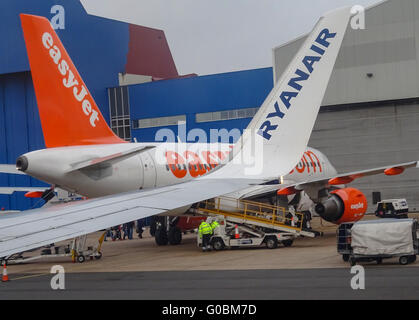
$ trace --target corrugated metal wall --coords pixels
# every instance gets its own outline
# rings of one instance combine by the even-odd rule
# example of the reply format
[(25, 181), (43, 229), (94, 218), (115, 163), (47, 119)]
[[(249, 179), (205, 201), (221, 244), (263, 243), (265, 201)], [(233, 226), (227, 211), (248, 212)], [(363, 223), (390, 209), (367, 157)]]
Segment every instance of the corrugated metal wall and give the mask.
[[(0, 75), (0, 163), (4, 163), (15, 164), (17, 157), (29, 150), (33, 150), (44, 148), (44, 144), (36, 102), (31, 77), (29, 72), (22, 72), (4, 75)], [(10, 196), (0, 195), (0, 208), (19, 210), (27, 209), (34, 206), (39, 201), (24, 198), (20, 192)], [(19, 175), (12, 175), (0, 174), (0, 186), (45, 186), (47, 185), (31, 178)]]
[(107, 87), (118, 86), (118, 73), (124, 73), (129, 46), (129, 24), (87, 15), (79, 0), (68, 0), (64, 1), (52, 0), (33, 1), (29, 0), (1, 0), (0, 5), (0, 54), (0, 74), (5, 74), (26, 71), (30, 70), (27, 57), (19, 15), (21, 13), (40, 15), (50, 19), (55, 15), (51, 13), (51, 8), (55, 5), (62, 5), (65, 11), (65, 29), (60, 29), (56, 31), (77, 68), (102, 111), (105, 118), (109, 122), (109, 112), (107, 94)]
[[(419, 0), (388, 0), (371, 7), (365, 13), (366, 30), (353, 30), (349, 26), (322, 104), (328, 108), (322, 108), (310, 141), (310, 146), (317, 148), (326, 154), (339, 172), (345, 172), (411, 161), (419, 160), (419, 106), (417, 102), (412, 104), (412, 99), (419, 97), (419, 54), (417, 49), (419, 42)], [(361, 189), (367, 196), (370, 204), (369, 211), (374, 210), (372, 203), (372, 191), (382, 191), (382, 198), (407, 198), (411, 209), (419, 209), (419, 170), (410, 169), (402, 175), (394, 177), (378, 176), (360, 179), (350, 185)], [(279, 78), (305, 39), (303, 37), (274, 49), (275, 79)], [(373, 77), (367, 77), (370, 72)]]
[[(40, 15), (50, 19), (56, 14), (50, 11), (56, 4), (64, 8), (64, 28), (56, 31), (102, 112), (105, 119), (109, 121), (108, 87), (113, 87), (119, 84), (118, 74), (127, 72), (145, 74), (158, 64), (160, 72), (149, 74), (156, 76), (165, 76), (161, 69), (170, 68), (166, 76), (177, 75), (175, 66), (166, 42), (163, 31), (134, 26), (121, 22), (88, 15), (79, 0), (44, 0), (40, 1), (26, 0), (0, 0), (0, 75), (0, 163), (14, 164), (19, 155), (43, 147), (44, 143), (29, 68), (19, 15), (21, 13)], [(0, 195), (0, 208), (13, 209), (29, 209), (35, 202), (23, 197), (22, 192), (11, 196)], [(0, 174), (0, 187), (15, 186), (38, 186), (35, 181), (26, 177)], [(143, 51), (143, 47), (147, 47), (147, 54), (155, 53), (159, 57), (169, 57), (170, 61), (162, 65), (161, 60), (146, 61), (135, 63), (136, 55)], [(149, 41), (154, 41), (151, 46)]]
[[(196, 123), (195, 118), (196, 113), (203, 113), (208, 112), (259, 107), (273, 87), (272, 68), (259, 69), (205, 76), (182, 79), (167, 80), (131, 86), (129, 90), (130, 98), (131, 120), (158, 117), (182, 115), (186, 115), (187, 129), (201, 128), (209, 135), (210, 129), (219, 129), (223, 128), (230, 130), (235, 128), (244, 129), (251, 119), (243, 119)], [(155, 141), (156, 132), (162, 127), (139, 129), (132, 129), (132, 137), (136, 137), (139, 142)], [(170, 128), (177, 134), (177, 126), (171, 126)]]
[[(325, 153), (339, 172), (350, 172), (405, 162), (419, 160), (419, 125), (419, 105), (400, 101), (377, 104), (362, 104), (331, 107), (323, 107), (318, 117), (309, 145)], [(272, 75), (272, 68), (194, 78), (166, 81), (130, 86), (131, 119), (168, 116), (187, 114), (188, 129), (203, 128), (208, 133), (211, 128), (244, 129), (251, 119), (246, 119), (200, 123), (195, 122), (195, 113), (260, 106), (272, 87), (272, 81), (268, 80)], [(382, 192), (382, 199), (391, 198), (406, 197), (411, 208), (419, 209), (419, 170), (411, 169), (399, 176), (389, 177), (383, 175), (360, 179), (350, 185), (358, 188), (366, 194), (369, 201), (369, 211), (373, 211), (372, 191)], [(158, 128), (132, 130), (134, 136), (140, 141), (153, 141)]]
[[(345, 108), (331, 108), (335, 111), (320, 112), (310, 140), (309, 145), (324, 152), (339, 172), (348, 172), (419, 160), (419, 102), (411, 104), (405, 104), (401, 102), (395, 102), (385, 105), (348, 106)], [(381, 175), (356, 180), (351, 186), (358, 188), (366, 194), (369, 202), (369, 211), (374, 211), (372, 196), (373, 191), (382, 192), (382, 199), (401, 198), (407, 198), (410, 208), (414, 210), (419, 210), (419, 169), (410, 169), (401, 175), (389, 177)]]
[[(322, 105), (333, 105), (364, 102), (400, 99), (419, 97), (419, 53), (417, 49), (419, 42), (419, 0), (389, 0), (367, 9), (365, 14), (366, 30), (353, 30), (349, 25)], [(302, 44), (306, 37), (304, 37), (274, 49), (275, 77), (278, 79)], [(369, 72), (373, 77), (368, 77)]]

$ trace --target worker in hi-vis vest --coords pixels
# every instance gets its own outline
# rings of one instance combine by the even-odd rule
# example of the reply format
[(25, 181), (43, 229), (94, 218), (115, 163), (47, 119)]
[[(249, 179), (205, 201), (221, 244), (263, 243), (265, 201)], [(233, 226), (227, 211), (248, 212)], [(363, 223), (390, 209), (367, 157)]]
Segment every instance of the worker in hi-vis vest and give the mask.
[(211, 224), (210, 224), (214, 235), (215, 233), (215, 229), (220, 225), (217, 220), (213, 220), (215, 221), (211, 222)]
[(211, 225), (205, 221), (202, 221), (199, 227), (199, 236), (202, 240), (202, 250), (205, 251), (209, 250), (211, 249), (210, 244), (210, 239), (213, 231)]

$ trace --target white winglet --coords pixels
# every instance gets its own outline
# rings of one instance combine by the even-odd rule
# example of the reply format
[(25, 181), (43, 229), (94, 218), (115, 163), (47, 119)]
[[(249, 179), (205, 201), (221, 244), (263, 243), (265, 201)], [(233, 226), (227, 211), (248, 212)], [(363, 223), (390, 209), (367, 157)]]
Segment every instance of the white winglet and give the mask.
[[(278, 177), (289, 173), (298, 162), (307, 146), (314, 125), (338, 54), (351, 16), (350, 8), (343, 8), (328, 13), (321, 18), (277, 83), (262, 105), (258, 112), (250, 123), (244, 134), (234, 148), (232, 160), (215, 172), (205, 177), (207, 179), (218, 177), (228, 178), (232, 177), (251, 176), (265, 179)], [(256, 155), (253, 160), (250, 155)]]

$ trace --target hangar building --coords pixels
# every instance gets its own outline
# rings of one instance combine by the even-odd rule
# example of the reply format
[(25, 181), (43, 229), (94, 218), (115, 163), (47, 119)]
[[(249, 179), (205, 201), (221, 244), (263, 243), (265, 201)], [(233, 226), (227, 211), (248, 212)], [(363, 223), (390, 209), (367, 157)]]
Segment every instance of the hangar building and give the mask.
[[(349, 26), (328, 87), (309, 145), (320, 150), (326, 154), (339, 172), (348, 172), (419, 160), (419, 51), (419, 0), (388, 0), (367, 8), (365, 12), (366, 30), (354, 30)], [(203, 128), (208, 132), (210, 128), (245, 128), (250, 120), (252, 109), (259, 107), (272, 87), (269, 77), (272, 69), (263, 69), (156, 83), (149, 83), (130, 87), (131, 96), (130, 100), (135, 106), (133, 134), (144, 141), (153, 140), (159, 128), (168, 121), (186, 120), (188, 129)], [(372, 192), (380, 192), (382, 199), (407, 198), (411, 210), (419, 209), (419, 170), (411, 169), (403, 175), (390, 177), (383, 175), (360, 179), (351, 184), (365, 193), (369, 203), (369, 213), (374, 211)], [(273, 72), (274, 81), (278, 79), (304, 41), (305, 36), (273, 49)]]
[[(87, 15), (79, 0), (45, 0), (41, 1), (23, 0), (1, 0), (0, 6), (0, 164), (14, 164), (18, 156), (26, 152), (44, 148), (44, 143), (24, 41), (19, 17), (20, 13), (34, 14), (46, 17), (57, 27), (57, 32), (102, 112), (108, 122), (111, 117), (109, 109), (108, 88), (134, 82), (137, 83), (166, 78), (174, 78), (179, 76), (163, 31)], [(19, 210), (27, 209), (42, 203), (28, 199), (20, 192), (12, 195), (0, 195), (0, 208)], [(23, 176), (0, 174), (0, 187), (15, 186), (19, 187), (38, 186), (46, 185), (34, 179)], [(128, 120), (127, 127), (131, 126)]]
[[(310, 146), (317, 148), (325, 153), (340, 172), (348, 172), (406, 162), (419, 160), (419, 0), (390, 0), (376, 4), (365, 11), (366, 30), (354, 30), (349, 26), (328, 87), (317, 122), (310, 141)], [(381, 192), (382, 199), (407, 198), (410, 210), (419, 209), (419, 170), (412, 169), (397, 177), (387, 177), (383, 175), (360, 179), (351, 184), (364, 192), (367, 196), (371, 212), (372, 192)], [(275, 79), (278, 79), (306, 37), (302, 37), (291, 42), (273, 49)]]
[[(187, 131), (200, 127), (209, 135), (210, 129), (244, 129), (304, 40), (304, 37), (273, 49), (273, 68), (266, 68), (198, 77), (193, 76), (179, 77), (162, 31), (127, 24), (87, 15), (78, 0), (63, 1), (68, 19), (74, 27), (58, 31), (59, 35), (105, 116), (116, 133), (127, 140), (154, 141), (163, 128), (171, 128), (176, 134), (178, 121), (186, 121)], [(419, 129), (416, 125), (419, 121), (419, 71), (417, 46), (419, 39), (419, 0), (389, 0), (366, 9), (366, 30), (348, 30), (309, 145), (324, 152), (340, 172), (371, 168), (419, 159), (419, 143), (416, 138)], [(1, 146), (0, 163), (13, 163), (20, 154), (44, 146), (25, 50), (17, 16), (23, 7), (28, 12), (50, 17), (50, 8), (61, 1), (44, 0), (41, 5), (28, 0), (16, 4), (10, 0), (4, 2), (13, 10), (13, 14), (1, 20), (11, 25), (8, 31), (0, 31), (13, 51), (0, 43), (0, 81), (1, 85), (0, 114)], [(406, 197), (411, 209), (419, 208), (419, 171), (411, 170), (403, 175), (394, 177), (379, 176), (361, 179), (352, 184), (365, 192), (371, 205), (373, 192), (382, 192), (382, 199)], [(24, 209), (32, 205), (20, 195), (0, 196), (0, 205), (10, 209)], [(0, 186), (30, 184), (37, 185), (35, 180), (22, 177), (4, 177), (0, 176)], [(141, 55), (141, 39), (148, 39), (155, 44), (146, 55)], [(155, 63), (150, 62), (157, 51), (162, 59)], [(159, 67), (163, 62), (165, 66), (161, 72)], [(4, 58), (5, 51), (12, 53)], [(142, 34), (132, 34), (136, 30)]]

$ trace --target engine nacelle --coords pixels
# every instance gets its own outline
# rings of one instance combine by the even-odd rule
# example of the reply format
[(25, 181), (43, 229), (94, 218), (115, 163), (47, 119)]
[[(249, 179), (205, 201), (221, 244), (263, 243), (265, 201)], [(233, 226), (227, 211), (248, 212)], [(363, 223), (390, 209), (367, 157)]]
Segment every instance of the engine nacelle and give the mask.
[(346, 222), (356, 222), (363, 218), (367, 210), (367, 200), (364, 194), (357, 189), (351, 188), (333, 190), (329, 198), (315, 206), (315, 211), (325, 220), (336, 224), (340, 224)]

